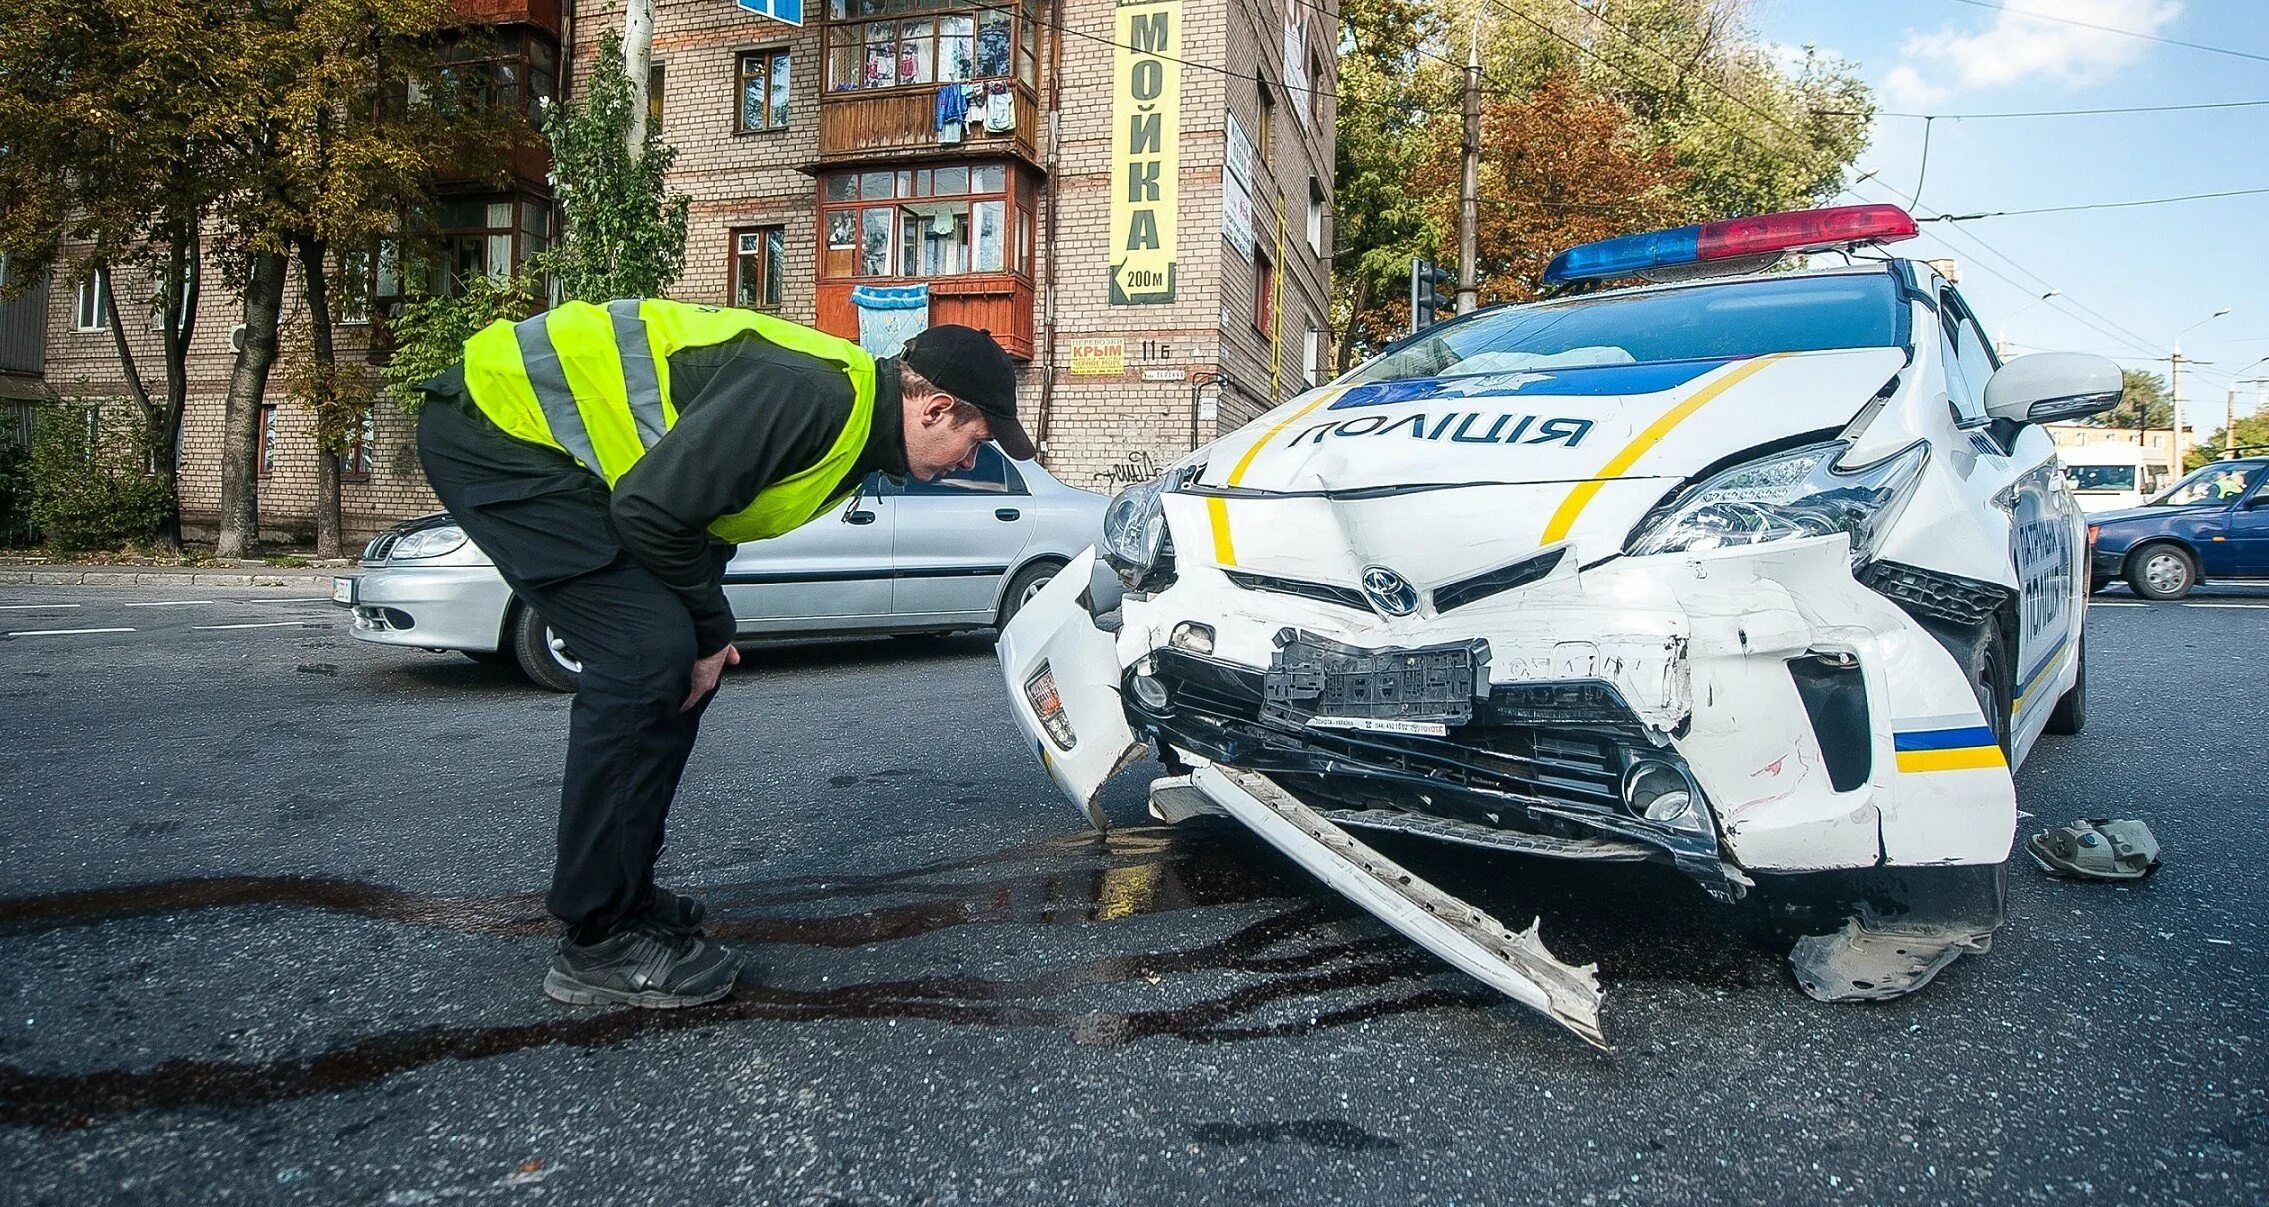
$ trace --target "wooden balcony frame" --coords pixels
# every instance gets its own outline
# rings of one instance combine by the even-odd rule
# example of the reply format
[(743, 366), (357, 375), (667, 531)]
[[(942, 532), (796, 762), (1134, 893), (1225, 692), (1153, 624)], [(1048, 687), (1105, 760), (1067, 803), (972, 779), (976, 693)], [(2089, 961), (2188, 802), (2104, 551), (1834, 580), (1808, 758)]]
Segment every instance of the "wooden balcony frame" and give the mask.
[(959, 83), (897, 86), (890, 88), (822, 93), (817, 158), (812, 169), (895, 160), (904, 162), (935, 158), (1016, 158), (1031, 167), (1039, 168), (1038, 133), (1041, 111), (1036, 89), (1020, 80), (1009, 80), (1017, 115), (1014, 130), (1007, 134), (985, 134), (979, 122), (957, 143), (939, 143), (935, 115), (939, 88), (963, 86)]

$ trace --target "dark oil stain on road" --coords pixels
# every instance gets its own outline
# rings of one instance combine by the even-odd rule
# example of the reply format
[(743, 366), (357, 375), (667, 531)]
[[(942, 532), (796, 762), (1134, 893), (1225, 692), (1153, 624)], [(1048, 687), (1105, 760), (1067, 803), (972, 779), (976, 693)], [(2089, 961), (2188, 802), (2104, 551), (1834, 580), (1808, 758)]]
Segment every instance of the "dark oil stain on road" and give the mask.
[[(606, 1048), (646, 1034), (707, 1029), (740, 1022), (914, 1019), (964, 1026), (1053, 1027), (1086, 1044), (1117, 1045), (1158, 1037), (1204, 1044), (1287, 1037), (1418, 1010), (1498, 1005), (1496, 996), (1455, 982), (1432, 956), (1370, 921), (1239, 829), (1202, 823), (1173, 832), (1150, 828), (1075, 835), (873, 875), (789, 877), (707, 888), (711, 934), (726, 941), (843, 949), (888, 943), (977, 923), (1040, 925), (1099, 923), (1222, 906), (1283, 902), (1286, 908), (1197, 946), (1107, 954), (1015, 979), (949, 973), (814, 989), (750, 984), (715, 1006), (665, 1011), (628, 1009), (513, 1025), (419, 1028), (370, 1036), (315, 1056), (261, 1063), (179, 1058), (147, 1068), (43, 1075), (0, 1064), (0, 1124), (69, 1129), (144, 1110), (249, 1106), (347, 1090), (444, 1060), (475, 1060), (546, 1047)], [(1401, 857), (1503, 917), (1574, 918), (1575, 959), (1613, 953), (1616, 976), (1664, 976), (1745, 985), (1755, 959), (1691, 902), (1667, 892), (1668, 873), (1612, 871), (1603, 889), (1600, 869), (1522, 860), (1436, 859), (1424, 843)], [(0, 900), (0, 934), (27, 933), (208, 909), (266, 906), (306, 908), (471, 934), (533, 939), (556, 933), (539, 894), (448, 898), (348, 880), (235, 876)], [(1061, 1001), (1067, 994), (1139, 981), (1154, 986), (1209, 976), (1204, 997), (1154, 1009), (1088, 1010)], [(1277, 1137), (1330, 1146), (1333, 1132), (1264, 1137), (1224, 1130), (1218, 1144)]]
[[(417, 1029), (371, 1036), (313, 1057), (262, 1063), (175, 1059), (144, 1069), (44, 1075), (0, 1065), (0, 1124), (72, 1129), (142, 1110), (248, 1106), (346, 1090), (444, 1060), (476, 1060), (544, 1047), (606, 1048), (644, 1034), (707, 1029), (738, 1022), (915, 1019), (958, 1025), (1050, 1027), (1088, 1044), (1121, 1044), (1158, 1036), (1204, 1044), (1293, 1035), (1416, 1010), (1491, 1003), (1488, 995), (1426, 987), (1438, 966), (1389, 934), (1346, 939), (1339, 925), (1356, 914), (1336, 898), (1317, 899), (1292, 869), (1241, 843), (1176, 840), (1158, 831), (1130, 830), (1104, 838), (1082, 835), (876, 875), (786, 878), (710, 889), (714, 936), (732, 941), (850, 949), (982, 922), (1041, 924), (1109, 922), (1180, 910), (1281, 900), (1289, 907), (1198, 946), (1102, 956), (1018, 979), (949, 974), (812, 989), (750, 984), (715, 1006), (671, 1011), (623, 1010), (514, 1025)], [(474, 934), (530, 938), (555, 933), (538, 894), (475, 898), (438, 897), (343, 880), (241, 877), (179, 881), (0, 901), (0, 933), (24, 933), (209, 909), (256, 906), (310, 908)], [(1242, 982), (1224, 992), (1156, 1010), (1082, 1010), (1056, 1000), (1092, 988), (1218, 973), (1237, 974)], [(1360, 997), (1287, 1017), (1258, 1017), (1280, 1001), (1356, 992)], [(913, 899), (849, 913), (776, 913), (864, 898)]]

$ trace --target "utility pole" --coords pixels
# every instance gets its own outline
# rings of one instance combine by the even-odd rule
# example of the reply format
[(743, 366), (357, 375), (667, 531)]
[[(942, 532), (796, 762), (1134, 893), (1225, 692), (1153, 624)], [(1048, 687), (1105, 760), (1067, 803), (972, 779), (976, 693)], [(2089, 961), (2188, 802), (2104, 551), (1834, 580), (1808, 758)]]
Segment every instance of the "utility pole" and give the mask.
[(1478, 308), (1478, 235), (1478, 167), (1481, 131), (1481, 69), (1478, 51), (1479, 15), (1477, 10), (1471, 26), (1468, 63), (1465, 69), (1463, 105), (1463, 159), (1460, 202), (1458, 314), (1467, 314)]
[(2183, 438), (2181, 396), (2181, 366), (2184, 358), (2177, 347), (2170, 355), (2171, 453), (2172, 476), (2178, 480), (2183, 474), (2184, 442)]
[(643, 156), (647, 138), (646, 124), (649, 111), (650, 59), (654, 19), (653, 0), (627, 0), (623, 40), (624, 70), (630, 82), (633, 102), (626, 147), (634, 163)]

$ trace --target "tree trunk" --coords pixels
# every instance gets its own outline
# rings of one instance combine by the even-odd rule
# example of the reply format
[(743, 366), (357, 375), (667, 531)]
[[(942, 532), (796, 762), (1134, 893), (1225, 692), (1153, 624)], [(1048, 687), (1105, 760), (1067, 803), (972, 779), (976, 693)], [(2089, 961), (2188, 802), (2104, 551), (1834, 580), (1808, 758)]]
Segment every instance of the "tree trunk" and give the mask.
[(261, 250), (249, 254), (250, 269), (244, 290), (244, 336), (242, 349), (237, 355), (227, 390), (221, 455), (220, 522), (216, 555), (225, 558), (245, 558), (258, 539), (257, 460), (261, 410), (269, 374), (276, 360), (281, 307), (287, 263), (282, 252)]
[(637, 163), (645, 153), (647, 138), (646, 122), (649, 110), (650, 56), (654, 17), (654, 0), (629, 0), (625, 13), (623, 44), (624, 68), (632, 89), (632, 107), (626, 142), (631, 164)]
[(164, 373), (164, 399), (156, 408), (152, 438), (157, 461), (157, 477), (165, 493), (166, 514), (158, 534), (161, 547), (177, 554), (181, 547), (181, 535), (178, 469), (181, 459), (181, 439), (188, 389), (187, 354), (195, 323), (201, 280), (201, 247), (197, 218), (165, 224), (159, 236), (167, 243), (167, 263), (160, 318), (161, 355)]
[(315, 508), (316, 556), (322, 560), (342, 557), (341, 474), (341, 451), (331, 445), (338, 424), (335, 412), (343, 401), (337, 397), (336, 363), (323, 241), (310, 236), (297, 239), (310, 321), (312, 350), (322, 393), (316, 401), (318, 412), (316, 417), (318, 468)]

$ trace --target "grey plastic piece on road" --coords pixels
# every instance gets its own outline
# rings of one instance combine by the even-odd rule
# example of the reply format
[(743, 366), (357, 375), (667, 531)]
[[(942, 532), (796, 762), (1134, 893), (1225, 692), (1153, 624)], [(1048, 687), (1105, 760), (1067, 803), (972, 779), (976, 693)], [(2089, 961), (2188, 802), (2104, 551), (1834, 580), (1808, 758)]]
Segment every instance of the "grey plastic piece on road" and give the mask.
[(1984, 954), (1990, 947), (1991, 929), (1959, 924), (1893, 923), (1883, 921), (1864, 905), (1859, 914), (1833, 934), (1808, 936), (1797, 941), (1788, 958), (1801, 988), (1809, 997), (1826, 1002), (1884, 1000), (1917, 991), (1963, 953)]
[(2082, 819), (2069, 825), (2036, 833), (2026, 840), (2025, 849), (2036, 864), (2054, 877), (2115, 881), (2137, 881), (2155, 872), (2160, 864), (2160, 847), (2148, 827), (2141, 821), (2129, 819)]

